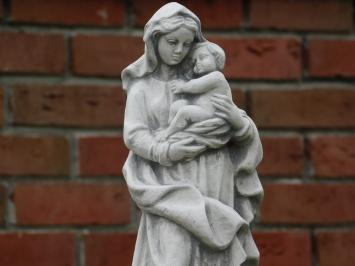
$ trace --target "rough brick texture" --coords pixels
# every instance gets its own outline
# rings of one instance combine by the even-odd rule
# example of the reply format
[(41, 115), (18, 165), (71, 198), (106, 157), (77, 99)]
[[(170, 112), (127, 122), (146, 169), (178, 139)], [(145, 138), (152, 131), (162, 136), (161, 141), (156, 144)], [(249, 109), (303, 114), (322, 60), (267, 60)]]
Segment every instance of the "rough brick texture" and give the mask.
[(353, 206), (347, 203), (353, 202), (355, 197), (355, 184), (308, 184), (299, 185), (287, 184), (268, 184), (264, 185), (265, 193), (265, 198), (262, 205), (261, 216), (262, 222), (267, 223), (305, 224), (325, 224), (346, 223), (355, 221), (355, 214)]
[(123, 141), (122, 137), (84, 137), (80, 139), (79, 144), (80, 171), (80, 175), (86, 176), (105, 175), (122, 175), (122, 169), (125, 159), (128, 155), (128, 150), (125, 145)]
[(85, 245), (85, 256), (86, 266), (114, 266), (118, 265), (123, 266), (131, 266), (135, 242), (136, 240), (136, 234), (125, 234), (119, 233), (111, 234), (104, 234), (94, 233), (96, 234), (85, 235), (84, 239)]
[(120, 87), (96, 86), (89, 85), (87, 86), (18, 86), (13, 89), (12, 106), (14, 123), (18, 125), (32, 125), (84, 127), (117, 127), (122, 126), (123, 121), (125, 98), (123, 91)]
[(128, 192), (125, 186), (117, 184), (79, 184), (67, 183), (65, 184), (18, 184), (15, 189), (14, 203), (16, 207), (17, 223), (21, 225), (51, 225), (72, 224), (76, 225), (85, 224), (124, 224), (129, 222), (130, 210), (130, 201)]
[(302, 176), (303, 172), (303, 143), (301, 137), (263, 137), (262, 142), (264, 155), (264, 159), (258, 168), (259, 174), (263, 175), (272, 176), (272, 175), (279, 176)]
[[(187, 0), (183, 0), (178, 2), (194, 11), (201, 21), (203, 28), (214, 29), (230, 29), (235, 28), (240, 26), (242, 19), (242, 0), (193, 0), (195, 1)], [(136, 20), (134, 21), (137, 26), (143, 27), (150, 18), (155, 11), (164, 4), (171, 1), (158, 0), (150, 1), (136, 0), (134, 7)]]
[(313, 77), (332, 78), (342, 77), (349, 78), (355, 78), (355, 62), (353, 59), (355, 56), (355, 40), (328, 39), (310, 39), (308, 42), (308, 55), (309, 75)]
[(232, 97), (233, 101), (238, 107), (242, 109), (246, 109), (246, 97), (245, 92), (235, 88), (232, 88)]
[(56, 1), (40, 0), (28, 0), (24, 1), (18, 0), (12, 0), (12, 20), (17, 22), (40, 23), (72, 25), (74, 24), (81, 25), (113, 26), (121, 26), (123, 22), (123, 2), (114, 0), (95, 1), (73, 0)]
[(254, 237), (257, 245), (260, 251), (261, 259), (260, 266), (274, 266), (278, 265), (299, 266), (312, 266), (312, 262), (310, 234), (305, 231), (285, 231), (283, 232), (258, 232), (254, 233)]
[(73, 70), (75, 74), (82, 75), (109, 76), (120, 77), (120, 73), (126, 66), (139, 58), (144, 52), (144, 44), (142, 38), (136, 37), (109, 36), (109, 35), (98, 36), (80, 35), (74, 38), (73, 43)]
[(75, 266), (75, 237), (73, 234), (65, 233), (0, 233), (0, 249), (2, 254), (0, 257), (0, 265), (15, 266), (49, 266), (47, 265), (56, 266)]
[(315, 176), (326, 177), (355, 177), (355, 136), (324, 136), (322, 137), (318, 137), (311, 139), (310, 147), (312, 162), (313, 167)]
[(29, 136), (11, 136), (0, 136), (0, 175), (27, 175), (25, 176), (34, 175), (67, 175), (69, 172), (70, 161), (69, 160), (69, 148), (67, 140), (64, 137), (48, 136), (33, 137)]
[[(140, 213), (130, 198), (122, 173), (122, 168), (128, 152), (122, 141), (126, 94), (122, 89), (121, 71), (144, 54), (143, 27), (147, 21), (167, 0), (0, 0), (0, 266), (97, 266), (130, 265)], [(355, 210), (353, 206), (355, 199), (355, 62), (354, 0), (181, 0), (180, 2), (200, 17), (204, 36), (210, 41), (220, 44), (226, 53), (226, 65), (223, 72), (228, 79), (236, 105), (246, 111), (258, 127), (264, 149), (264, 158), (258, 168), (258, 173), (265, 188), (265, 196), (260, 215), (255, 224), (259, 231), (255, 235), (261, 254), (260, 266), (308, 266), (353, 265)]]
[(348, 266), (353, 266), (355, 259), (355, 253), (353, 252), (355, 249), (355, 230), (342, 230), (340, 231), (323, 232), (321, 231), (316, 233), (316, 240), (317, 258), (320, 266), (331, 266), (335, 265)]
[(295, 127), (318, 128), (332, 128), (336, 127), (343, 128), (351, 128), (355, 127), (355, 121), (354, 117), (355, 109), (355, 91), (348, 89), (340, 89), (315, 89), (293, 90), (271, 90), (255, 91), (251, 92), (251, 114), (258, 126), (268, 128), (290, 128)]
[(296, 80), (301, 77), (301, 66), (300, 43), (297, 39), (291, 38), (232, 38), (211, 36), (209, 40), (217, 43), (225, 50), (226, 58), (225, 75), (230, 78), (253, 79), (265, 79)]
[(3, 4), (3, 0), (0, 0), (0, 20), (3, 18), (4, 14)]
[(6, 189), (2, 186), (0, 186), (0, 225), (4, 223), (5, 221), (5, 216), (7, 200)]
[(4, 111), (3, 113), (4, 107), (4, 94), (2, 89), (0, 86), (0, 127), (2, 127), (4, 122)]
[(331, 0), (314, 0), (310, 1), (306, 0), (291, 1), (287, 0), (271, 0), (266, 1), (260, 0), (250, 0), (250, 22), (252, 27), (257, 28), (269, 28), (289, 30), (291, 29), (296, 30), (327, 31), (344, 31), (351, 30), (352, 26), (352, 4), (350, 0), (341, 1)]
[(65, 43), (63, 35), (59, 34), (24, 33), (6, 32), (0, 32), (0, 73), (35, 73), (60, 74), (64, 72), (66, 57)]

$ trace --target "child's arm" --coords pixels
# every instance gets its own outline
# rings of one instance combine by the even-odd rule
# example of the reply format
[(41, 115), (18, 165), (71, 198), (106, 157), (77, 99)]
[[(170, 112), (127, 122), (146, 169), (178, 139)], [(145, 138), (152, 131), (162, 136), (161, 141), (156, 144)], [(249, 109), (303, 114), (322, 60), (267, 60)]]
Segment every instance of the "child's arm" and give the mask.
[(174, 93), (177, 94), (181, 93), (200, 94), (207, 92), (215, 88), (225, 86), (229, 87), (228, 83), (226, 79), (222, 73), (218, 71), (214, 71), (210, 73), (203, 76), (186, 82), (181, 80), (176, 80), (172, 81), (167, 84), (168, 88)]
[(191, 80), (186, 83), (185, 84), (182, 89), (182, 92), (187, 93), (195, 94), (199, 94), (204, 93), (216, 88), (223, 86), (228, 85), (228, 84), (225, 77), (222, 73), (218, 71), (214, 71), (201, 77), (194, 79)]

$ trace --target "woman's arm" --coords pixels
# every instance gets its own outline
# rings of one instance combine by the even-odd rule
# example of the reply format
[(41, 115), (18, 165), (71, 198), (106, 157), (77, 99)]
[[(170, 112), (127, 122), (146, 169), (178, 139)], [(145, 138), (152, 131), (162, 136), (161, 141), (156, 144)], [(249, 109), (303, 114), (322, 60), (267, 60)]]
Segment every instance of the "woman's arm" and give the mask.
[(234, 131), (233, 140), (237, 141), (241, 141), (250, 138), (254, 133), (251, 119), (247, 115), (244, 110), (238, 108), (233, 102), (231, 98), (225, 95), (219, 94), (215, 94), (211, 100), (213, 104), (216, 109), (216, 115), (224, 119), (231, 124), (232, 128)]
[(194, 140), (193, 138), (189, 138), (170, 144), (167, 142), (158, 142), (154, 137), (148, 123), (147, 110), (145, 99), (143, 92), (132, 87), (127, 96), (124, 124), (124, 140), (127, 147), (136, 154), (144, 158), (167, 166), (171, 165), (175, 162), (191, 158), (198, 154), (205, 149), (205, 146), (193, 144)]
[(124, 122), (124, 140), (127, 147), (136, 154), (146, 159), (157, 162), (164, 165), (170, 165), (171, 163), (168, 157), (168, 152), (169, 146), (167, 142), (159, 143), (155, 140), (148, 123), (147, 112), (143, 91), (133, 86), (129, 91), (127, 97)]

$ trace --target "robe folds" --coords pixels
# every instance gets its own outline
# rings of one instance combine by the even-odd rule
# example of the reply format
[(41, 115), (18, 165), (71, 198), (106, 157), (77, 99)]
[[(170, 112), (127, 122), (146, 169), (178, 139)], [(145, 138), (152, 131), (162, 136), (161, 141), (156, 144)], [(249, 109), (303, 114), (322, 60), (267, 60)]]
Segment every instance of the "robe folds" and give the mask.
[[(215, 118), (197, 123), (174, 135), (165, 142), (157, 142), (154, 138), (154, 131), (168, 127), (169, 111), (174, 95), (167, 89), (166, 82), (147, 76), (134, 83), (128, 91), (125, 118), (124, 141), (131, 151), (125, 164), (123, 170), (130, 194), (142, 212), (133, 261), (133, 266), (190, 266), (208, 265), (219, 266), (258, 265), (259, 254), (251, 235), (250, 224), (254, 218), (255, 211), (263, 192), (256, 170), (257, 165), (262, 157), (261, 143), (254, 123), (244, 114), (248, 118), (249, 124), (237, 131), (232, 132), (223, 119)], [(197, 144), (205, 145), (206, 149), (190, 160), (172, 163), (168, 156), (169, 142), (177, 141), (192, 136)]]

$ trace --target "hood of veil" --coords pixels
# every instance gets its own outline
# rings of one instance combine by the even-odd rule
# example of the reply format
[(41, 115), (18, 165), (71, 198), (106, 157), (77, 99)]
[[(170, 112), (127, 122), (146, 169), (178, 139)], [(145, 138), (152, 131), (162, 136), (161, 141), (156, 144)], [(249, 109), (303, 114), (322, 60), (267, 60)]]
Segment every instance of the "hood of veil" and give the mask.
[(162, 18), (166, 18), (177, 15), (188, 16), (195, 20), (197, 24), (198, 28), (195, 39), (198, 42), (206, 41), (202, 34), (201, 28), (201, 24), (199, 18), (192, 12), (181, 4), (174, 2), (165, 5), (160, 8), (150, 19), (145, 26), (144, 31), (143, 41), (145, 42), (145, 52), (138, 60), (131, 64), (122, 71), (121, 75), (123, 88), (125, 91), (129, 90), (130, 86), (135, 79), (140, 78), (149, 74), (153, 73), (158, 65), (158, 59), (155, 50), (153, 42), (152, 35), (154, 27)]

